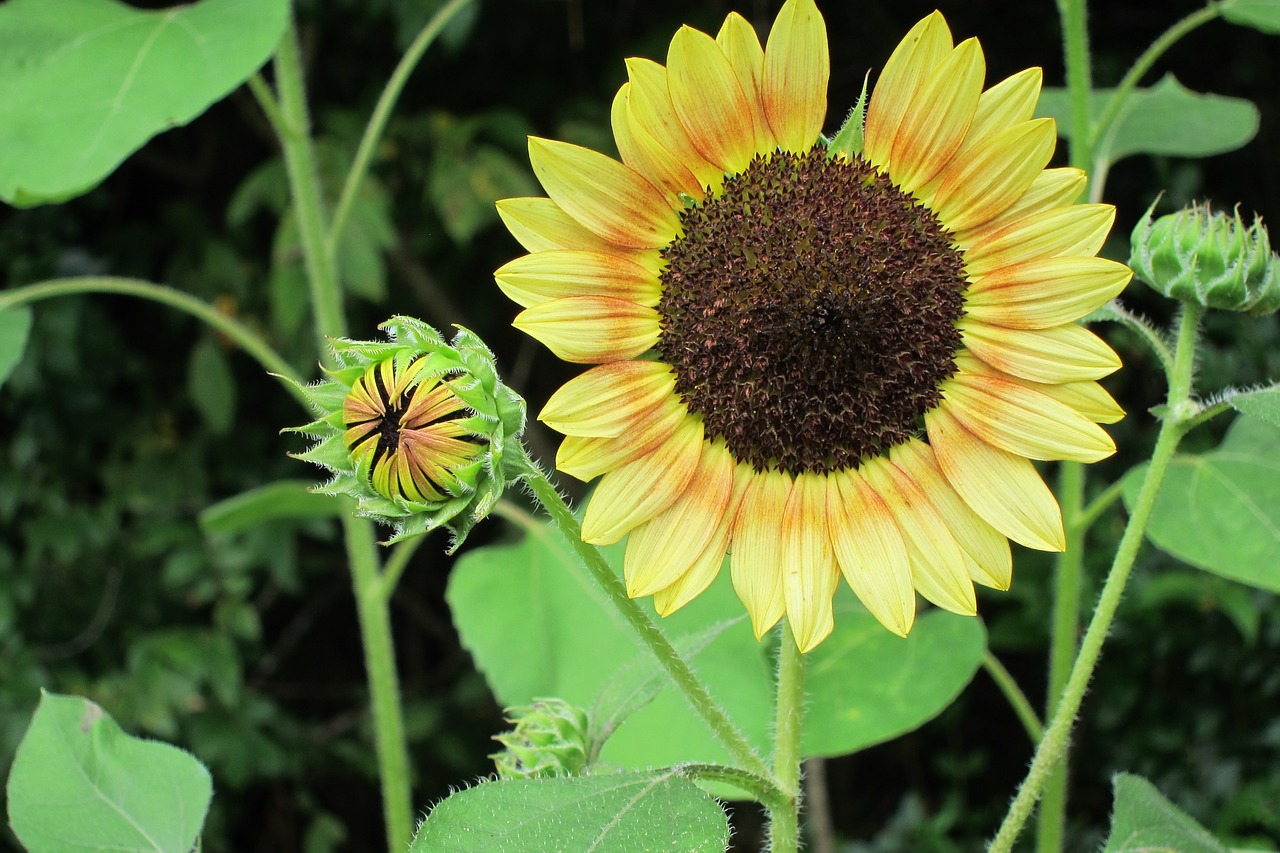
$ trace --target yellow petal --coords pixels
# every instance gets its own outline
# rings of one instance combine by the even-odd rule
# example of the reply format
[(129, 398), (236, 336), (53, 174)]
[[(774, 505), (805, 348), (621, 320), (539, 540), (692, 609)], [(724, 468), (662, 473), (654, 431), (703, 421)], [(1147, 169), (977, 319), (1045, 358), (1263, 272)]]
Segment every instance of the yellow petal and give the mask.
[(1026, 383), (1029, 387), (1066, 405), (1087, 419), (1098, 424), (1108, 424), (1115, 423), (1123, 419), (1125, 412), (1109, 393), (1096, 381), (1077, 381), (1053, 384)]
[(1013, 453), (1032, 459), (1094, 462), (1115, 453), (1114, 443), (1104, 431), (1066, 405), (1011, 380), (981, 375), (962, 369), (941, 386), (944, 406), (971, 432), (982, 440)]
[(985, 60), (977, 39), (968, 39), (955, 48), (933, 71), (923, 84), (912, 108), (903, 118), (894, 137), (890, 155), (889, 175), (904, 192), (913, 192), (937, 176), (960, 148), (969, 130), (979, 99), (985, 74)]
[(1012, 127), (993, 136), (988, 143), (967, 156), (952, 160), (930, 204), (944, 226), (953, 231), (962, 231), (989, 221), (1007, 209), (1024, 194), (1052, 156), (1056, 137), (1053, 119), (1035, 119)]
[(996, 589), (1007, 590), (1011, 584), (1012, 559), (1008, 541), (1000, 532), (980, 517), (951, 486), (939, 468), (933, 450), (923, 441), (910, 441), (892, 448), (890, 460), (909, 475), (927, 496), (929, 501), (954, 537), (964, 556), (966, 569), (974, 582)]
[(703, 439), (702, 418), (685, 418), (670, 438), (649, 453), (603, 476), (592, 495), (583, 519), (582, 540), (597, 545), (607, 545), (618, 541), (630, 530), (660, 513), (674, 502), (690, 482), (700, 456)]
[(1042, 69), (1037, 67), (1023, 70), (1001, 81), (981, 94), (965, 144), (966, 147), (983, 143), (999, 132), (1032, 118), (1042, 85)]
[(886, 628), (903, 637), (907, 636), (914, 622), (916, 599), (906, 547), (896, 522), (881, 498), (854, 469), (828, 475), (827, 516), (834, 554), (840, 569), (849, 585), (867, 608)]
[(964, 556), (944, 521), (930, 504), (924, 492), (902, 470), (885, 458), (875, 457), (860, 468), (869, 486), (880, 496), (897, 524), (907, 549), (914, 586), (926, 599), (947, 610), (964, 615), (976, 614), (976, 599), (972, 582), (966, 570)]
[(500, 289), (513, 301), (525, 308), (553, 300), (577, 296), (607, 296), (654, 308), (661, 298), (661, 286), (656, 268), (661, 260), (656, 252), (651, 253), (651, 262), (646, 266), (615, 254), (565, 250), (549, 250), (526, 255), (507, 263), (495, 272), (495, 279)]
[(718, 190), (723, 183), (724, 171), (711, 163), (695, 148), (677, 115), (670, 96), (667, 69), (651, 60), (633, 58), (625, 60), (631, 87), (628, 99), (628, 111), (633, 129), (643, 130), (659, 144), (668, 150), (693, 173), (702, 187)]
[(630, 535), (624, 558), (624, 574), (628, 595), (634, 598), (650, 595), (672, 584), (688, 571), (703, 554), (725, 516), (732, 496), (734, 461), (723, 443), (704, 443), (689, 483), (674, 503), (633, 530)]
[(1083, 193), (1087, 183), (1087, 176), (1082, 170), (1072, 167), (1045, 169), (1033, 181), (1024, 194), (1003, 212), (990, 221), (956, 232), (953, 242), (962, 251), (985, 237), (1029, 216), (1062, 207), (1068, 207)]
[(611, 120), (616, 144), (624, 164), (634, 169), (667, 194), (669, 203), (675, 206), (682, 206), (679, 196), (683, 193), (701, 201), (704, 195), (702, 186), (692, 172), (668, 149), (663, 146), (643, 127), (632, 123), (629, 106), (630, 83), (626, 83), (617, 92), (611, 110)]
[(687, 407), (675, 397), (669, 397), (648, 411), (636, 413), (634, 421), (621, 435), (612, 438), (568, 436), (561, 444), (556, 457), (557, 469), (585, 482), (608, 471), (614, 470), (644, 455), (654, 452), (658, 446), (667, 441), (681, 423), (688, 418)]
[(742, 172), (755, 154), (755, 132), (750, 105), (734, 71), (721, 49), (710, 36), (685, 25), (674, 36), (669, 47), (667, 73), (670, 96), (677, 115), (695, 148), (709, 161), (729, 173)]
[(619, 361), (597, 366), (570, 380), (553, 394), (537, 418), (564, 435), (615, 437), (634, 427), (637, 417), (653, 410), (658, 404), (675, 396), (675, 377), (669, 365), (654, 361)]
[(703, 551), (683, 575), (666, 588), (656, 591), (653, 596), (654, 607), (659, 616), (666, 617), (679, 610), (707, 589), (718, 575), (725, 563), (728, 527), (727, 523), (717, 530), (718, 542), (713, 540)]
[(821, 132), (826, 113), (830, 63), (825, 23), (813, 0), (789, 0), (782, 7), (772, 27), (765, 50), (762, 94), (765, 115), (779, 147), (793, 153), (803, 153), (812, 148)]
[(623, 248), (615, 246), (577, 222), (550, 199), (539, 197), (501, 199), (496, 204), (498, 214), (510, 232), (525, 249), (530, 252), (563, 249), (573, 249), (596, 252), (622, 252)]
[(1007, 328), (1030, 330), (1060, 326), (1086, 316), (1122, 292), (1132, 276), (1131, 270), (1122, 264), (1102, 258), (1067, 257), (1034, 260), (1002, 267), (972, 280), (965, 296), (965, 313), (982, 322)]
[[(782, 519), (791, 487), (791, 479), (782, 472), (773, 470), (762, 473), (755, 473), (746, 487), (731, 533), (731, 576), (734, 588), (751, 618), (757, 640), (776, 624), (785, 611), (783, 579)], [(740, 470), (747, 466), (739, 465)]]
[(977, 277), (989, 273), (998, 268), (1040, 258), (1052, 258), (1068, 256), (1094, 256), (1103, 245), (1114, 221), (1115, 208), (1106, 204), (1082, 204), (1059, 208), (1026, 217), (988, 235), (964, 252), (966, 268), (970, 276)]
[(925, 414), (926, 429), (940, 468), (952, 486), (972, 509), (1002, 534), (1027, 547), (1047, 551), (1063, 551), (1066, 545), (1060, 510), (1054, 497), (1028, 459), (993, 446), (965, 429), (946, 406), (940, 406)]
[(748, 100), (756, 133), (755, 150), (762, 153), (772, 151), (777, 144), (764, 112), (763, 97), (764, 51), (753, 27), (739, 13), (730, 12), (715, 39), (728, 60)]
[(634, 170), (598, 152), (559, 141), (529, 137), (530, 160), (534, 172), (552, 200), (580, 224), (612, 243), (629, 248), (660, 248), (669, 244), (680, 231), (677, 213), (656, 187)]
[(829, 635), (834, 627), (832, 601), (839, 578), (827, 529), (825, 503), (827, 494), (825, 474), (801, 473), (796, 477), (782, 519), (784, 566), (783, 584), (788, 624), (801, 652), (808, 652)]
[(1104, 341), (1086, 329), (1074, 323), (1038, 330), (1017, 330), (988, 325), (968, 316), (959, 323), (964, 346), (985, 363), (1006, 373), (1036, 382), (1057, 383), (1101, 378), (1112, 373), (1121, 366), (1120, 358)]
[(905, 116), (914, 109), (918, 94), (935, 67), (944, 60), (953, 48), (951, 34), (941, 13), (935, 11), (915, 25), (897, 46), (886, 63), (874, 88), (868, 107), (866, 119), (864, 157), (874, 165), (887, 169), (896, 133)]
[(600, 363), (636, 357), (654, 346), (659, 338), (659, 315), (654, 309), (610, 297), (589, 296), (559, 299), (540, 303), (524, 310), (513, 321), (512, 325), (544, 344), (559, 358), (573, 363)]

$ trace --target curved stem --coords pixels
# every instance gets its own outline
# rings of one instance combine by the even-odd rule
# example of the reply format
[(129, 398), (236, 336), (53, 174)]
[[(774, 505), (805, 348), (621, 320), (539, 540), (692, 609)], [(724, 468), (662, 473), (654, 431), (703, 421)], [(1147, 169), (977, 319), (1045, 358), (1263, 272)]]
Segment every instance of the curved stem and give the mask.
[(342, 517), (348, 558), (357, 606), (366, 673), (369, 686), (377, 758), (382, 789), (384, 822), (388, 850), (394, 853), (408, 849), (414, 827), (407, 746), (404, 728), (390, 619), (388, 591), (379, 572), (377, 549), (372, 524), (348, 512)]
[(1160, 333), (1153, 328), (1146, 320), (1130, 312), (1117, 300), (1113, 300), (1100, 310), (1100, 318), (1117, 322), (1136, 333), (1157, 357), (1167, 377), (1172, 374), (1173, 356), (1167, 344)]
[(779, 808), (769, 808), (770, 828), (770, 853), (795, 853), (799, 850), (800, 838), (799, 832), (801, 739), (804, 708), (806, 659), (799, 649), (789, 625), (784, 622), (781, 629), (781, 645), (779, 656), (775, 734), (774, 777), (786, 800)]
[(388, 599), (393, 595), (399, 580), (413, 555), (426, 539), (426, 535), (419, 535), (402, 541), (395, 546), (386, 560), (381, 575), (381, 587), (380, 594)]
[(146, 299), (174, 308), (198, 319), (234, 342), (271, 374), (286, 380), (283, 385), (310, 413), (310, 405), (297, 386), (306, 382), (292, 366), (249, 327), (237, 320), (218, 311), (216, 307), (194, 296), (170, 287), (135, 279), (103, 276), (61, 279), (37, 283), (0, 291), (0, 310), (59, 296), (98, 293), (126, 295)]
[(1097, 521), (1099, 517), (1123, 495), (1124, 487), (1124, 482), (1123, 478), (1114, 482), (1092, 500), (1080, 511), (1075, 520), (1075, 525), (1080, 531), (1082, 535)]
[(580, 524), (554, 486), (521, 446), (511, 451), (519, 455), (516, 461), (534, 495), (610, 601), (636, 632), (638, 639), (650, 650), (695, 711), (705, 722), (741, 768), (759, 776), (768, 776), (767, 766), (721, 706), (645, 611), (627, 595), (624, 585), (596, 548), (582, 540)]
[(381, 138), (390, 115), (410, 75), (434, 40), (460, 10), (470, 4), (473, 0), (451, 0), (431, 17), (405, 52), (383, 90), (366, 127), (341, 191), (325, 241), (325, 251), (331, 262), (334, 258), (358, 190), (367, 173), (372, 156)]
[(1089, 141), (1091, 148), (1107, 135), (1129, 96), (1133, 93), (1141, 79), (1162, 55), (1179, 40), (1193, 30), (1221, 15), (1221, 3), (1211, 2), (1207, 6), (1192, 13), (1174, 24), (1156, 39), (1136, 61), (1112, 92), (1103, 108)]
[(682, 776), (701, 780), (725, 783), (732, 785), (751, 794), (754, 801), (762, 804), (777, 803), (786, 798), (770, 779), (736, 768), (715, 764), (703, 764), (691, 763), (678, 765), (673, 768)]
[(1038, 742), (1043, 735), (1043, 725), (1030, 702), (1014, 678), (989, 649), (983, 655), (982, 665), (1009, 703), (1033, 743)]
[(1037, 749), (1030, 768), (989, 850), (993, 853), (1008, 853), (1033, 809), (1052, 769), (1065, 753), (1071, 728), (1096, 665), (1142, 541), (1161, 483), (1185, 430), (1185, 424), (1180, 415), (1189, 408), (1198, 324), (1204, 308), (1185, 303), (1179, 321), (1179, 332), (1168, 398), (1168, 416), (1162, 422), (1154, 450), (1128, 524), (1123, 535), (1059, 704)]
[(298, 46), (295, 21), (291, 18), (276, 54), (274, 64), (278, 98), (281, 143), (306, 270), (319, 349), (326, 361), (330, 362), (328, 338), (345, 336), (346, 326), (342, 296), (333, 258), (324, 248), (325, 233), (324, 210), (317, 171)]

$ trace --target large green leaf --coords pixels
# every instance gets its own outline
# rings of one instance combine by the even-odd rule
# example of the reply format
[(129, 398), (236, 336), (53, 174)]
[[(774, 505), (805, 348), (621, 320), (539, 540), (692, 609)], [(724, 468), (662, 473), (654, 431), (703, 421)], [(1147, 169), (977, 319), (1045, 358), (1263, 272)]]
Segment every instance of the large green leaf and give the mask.
[(898, 736), (919, 727), (949, 706), (973, 677), (980, 665), (987, 643), (981, 621), (932, 609), (918, 619), (907, 639), (889, 633), (865, 609), (846, 598), (846, 605), (837, 608), (835, 632), (811, 654), (807, 678), (808, 694), (803, 752), (808, 756), (834, 756), (850, 753)]
[(1221, 4), (1222, 15), (1226, 20), (1239, 25), (1248, 26), (1271, 35), (1280, 35), (1280, 0), (1227, 0)]
[(0, 388), (23, 357), (32, 324), (32, 313), (30, 308), (23, 306), (0, 311)]
[(193, 756), (171, 745), (128, 736), (95, 704), (83, 698), (45, 693), (17, 752), (7, 786), (10, 825), (29, 853), (98, 853), (105, 850), (185, 853), (192, 849), (203, 823), (213, 791), (208, 771)]
[[(554, 529), (539, 524), (518, 543), (476, 548), (462, 556), (451, 573), (447, 598), (462, 639), (503, 705), (525, 704), (537, 697), (555, 696), (608, 717), (630, 714), (607, 742), (600, 758), (611, 765), (636, 768), (687, 761), (727, 762), (730, 758), (679, 694), (666, 689), (650, 702), (632, 702), (616, 680), (619, 672), (636, 672), (635, 689), (645, 691), (643, 667), (636, 658), (648, 654)], [(697, 654), (692, 661), (718, 700), (726, 706), (752, 743), (762, 750), (767, 746), (773, 710), (771, 664), (767, 649), (756, 641), (725, 571), (712, 587), (680, 611), (659, 623), (672, 642)], [(607, 550), (620, 563), (621, 546)], [(648, 600), (641, 603), (652, 614)]]
[(284, 30), (288, 0), (209, 0), (158, 11), (142, 11), (112, 0), (10, 0), (0, 6), (0, 129), (0, 199), (24, 206), (63, 200), (89, 190), (112, 172), (121, 161), (159, 132), (190, 121), (243, 82), (269, 59)]
[(448, 797), (431, 811), (411, 846), (409, 853), (545, 853), (549, 851), (592, 851), (596, 853), (635, 853), (639, 851), (678, 851), (682, 853), (722, 853), (727, 848), (729, 832), (726, 816), (714, 799), (672, 771), (663, 771), (487, 782)]
[(234, 376), (225, 354), (211, 336), (204, 336), (192, 349), (188, 364), (187, 384), (189, 397), (211, 432), (216, 435), (226, 435), (234, 423), (237, 396)]
[[(1259, 115), (1257, 108), (1247, 100), (1217, 95), (1196, 93), (1184, 88), (1172, 75), (1166, 75), (1155, 86), (1134, 91), (1103, 138), (1098, 139), (1094, 155), (1105, 163), (1114, 163), (1126, 157), (1139, 153), (1186, 157), (1204, 157), (1236, 150), (1251, 141), (1258, 131)], [(1056, 118), (1059, 135), (1069, 139), (1072, 134), (1069, 97), (1065, 89), (1049, 88), (1042, 93), (1036, 114)], [(1096, 123), (1114, 90), (1102, 89), (1091, 94), (1090, 119)]]
[(1176, 807), (1143, 777), (1129, 774), (1118, 774), (1113, 781), (1115, 796), (1111, 831), (1103, 853), (1228, 853), (1227, 849), (1190, 817)]
[(1230, 404), (1238, 411), (1244, 414), (1267, 421), (1275, 426), (1280, 427), (1280, 385), (1273, 385), (1269, 387), (1236, 395), (1230, 399)]
[[(1179, 455), (1172, 461), (1154, 507), (1146, 535), (1160, 549), (1188, 563), (1227, 578), (1280, 593), (1280, 429), (1263, 420), (1246, 417), (1235, 420), (1220, 448), (1202, 455)], [(1146, 469), (1145, 464), (1130, 471), (1125, 478), (1125, 503), (1132, 509)]]

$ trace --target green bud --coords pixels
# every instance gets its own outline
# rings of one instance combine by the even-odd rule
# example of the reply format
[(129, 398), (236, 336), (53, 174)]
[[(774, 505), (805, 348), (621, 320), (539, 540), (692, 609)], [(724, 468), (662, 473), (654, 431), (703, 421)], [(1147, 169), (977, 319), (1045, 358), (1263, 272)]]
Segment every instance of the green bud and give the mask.
[(1237, 210), (1230, 216), (1212, 211), (1207, 203), (1152, 220), (1150, 208), (1132, 232), (1129, 264), (1137, 275), (1162, 294), (1207, 307), (1263, 315), (1280, 309), (1280, 258), (1271, 250), (1267, 231), (1256, 215), (1251, 226), (1246, 227)]
[(588, 717), (584, 711), (559, 699), (535, 699), (531, 705), (507, 708), (508, 721), (515, 724), (514, 730), (493, 737), (506, 748), (490, 757), (495, 761), (498, 775), (502, 780), (579, 774), (586, 769), (588, 754)]
[(453, 551), (477, 522), (486, 517), (509, 483), (522, 477), (514, 464), (519, 438), (525, 424), (525, 402), (498, 379), (493, 355), (476, 335), (460, 327), (451, 345), (430, 325), (401, 315), (381, 325), (390, 341), (333, 341), (336, 369), (326, 370), (327, 378), (303, 389), (320, 417), (295, 430), (318, 438), (316, 445), (297, 457), (331, 470), (334, 478), (316, 489), (319, 493), (351, 496), (357, 501), (357, 514), (396, 528), (390, 543), (444, 526), (454, 532)]

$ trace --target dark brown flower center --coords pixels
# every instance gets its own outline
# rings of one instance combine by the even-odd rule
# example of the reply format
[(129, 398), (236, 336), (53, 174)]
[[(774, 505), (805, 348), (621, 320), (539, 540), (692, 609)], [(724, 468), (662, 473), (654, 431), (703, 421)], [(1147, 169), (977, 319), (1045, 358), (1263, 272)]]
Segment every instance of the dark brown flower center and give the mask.
[(774, 465), (792, 473), (838, 471), (906, 440), (919, 429), (921, 416), (939, 402), (938, 384), (954, 373), (965, 282), (963, 258), (936, 217), (867, 162), (831, 160), (820, 146), (801, 156), (776, 151), (768, 160), (758, 156), (743, 172), (727, 179), (720, 193), (681, 214), (684, 234), (664, 250), (661, 357), (675, 368), (677, 390), (692, 412), (702, 415), (708, 436), (722, 436), (735, 457), (763, 470)]

